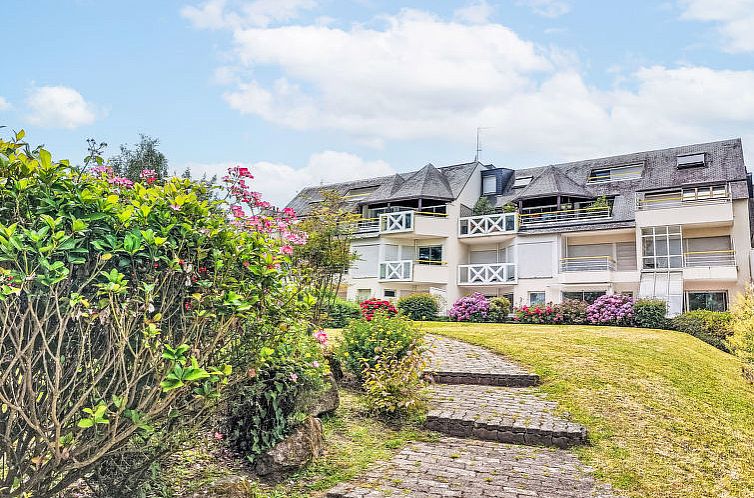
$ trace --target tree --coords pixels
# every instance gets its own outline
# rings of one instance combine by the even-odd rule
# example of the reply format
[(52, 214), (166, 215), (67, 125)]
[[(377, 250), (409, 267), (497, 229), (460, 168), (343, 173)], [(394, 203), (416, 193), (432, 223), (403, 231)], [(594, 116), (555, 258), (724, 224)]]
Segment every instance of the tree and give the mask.
[(165, 155), (158, 150), (159, 143), (159, 139), (148, 136), (140, 133), (140, 141), (133, 148), (129, 148), (127, 143), (120, 146), (120, 153), (110, 158), (109, 163), (115, 173), (119, 176), (128, 178), (133, 181), (139, 181), (142, 170), (154, 170), (156, 179), (165, 179), (168, 175), (168, 161)]
[(297, 247), (294, 253), (296, 264), (307, 282), (313, 289), (316, 301), (312, 311), (312, 321), (319, 323), (323, 317), (323, 312), (334, 302), (344, 274), (358, 257), (351, 249), (351, 241), (360, 216), (349, 210), (342, 196), (333, 191), (324, 191), (322, 200), (313, 211), (300, 221), (299, 228), (309, 235), (306, 244)]
[(483, 196), (477, 201), (472, 210), (472, 214), (478, 216), (482, 215), (486, 215), (495, 213), (495, 208), (489, 200), (488, 198)]

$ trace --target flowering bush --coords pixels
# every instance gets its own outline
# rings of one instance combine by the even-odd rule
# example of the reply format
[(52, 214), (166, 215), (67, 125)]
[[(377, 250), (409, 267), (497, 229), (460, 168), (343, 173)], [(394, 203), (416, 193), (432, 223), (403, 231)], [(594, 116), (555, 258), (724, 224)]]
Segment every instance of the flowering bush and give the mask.
[(595, 302), (587, 307), (587, 319), (590, 323), (599, 324), (632, 325), (634, 314), (634, 301), (632, 297), (618, 294), (600, 296)]
[[(231, 172), (229, 186), (237, 186), (226, 199), (216, 199), (207, 185), (178, 178), (159, 180), (147, 169), (139, 182), (115, 176), (106, 165), (85, 172), (64, 161), (55, 163), (47, 150), (27, 146), (22, 132), (11, 142), (0, 140), (0, 334), (0, 372), (15, 372), (0, 378), (0, 428), (15, 444), (0, 444), (0, 496), (54, 496), (79, 478), (111, 480), (88, 483), (102, 494), (115, 497), (140, 495), (132, 485), (155, 460), (169, 452), (175, 435), (191, 431), (208, 418), (221, 398), (232, 395), (225, 389), (253, 370), (274, 369), (269, 351), (296, 350), (297, 369), (287, 373), (292, 383), (307, 375), (322, 375), (313, 365), (316, 342), (299, 318), (311, 303), (307, 295), (290, 285), (291, 261), (284, 247), (304, 240), (293, 224), (294, 212), (274, 213), (239, 185), (248, 174), (239, 168)], [(234, 208), (246, 203), (229, 224), (229, 203)]]
[(589, 305), (586, 301), (573, 299), (566, 299), (559, 305), (563, 318), (563, 323), (572, 324), (582, 324), (587, 323), (587, 309)]
[(462, 297), (455, 301), (447, 314), (452, 320), (459, 321), (482, 322), (486, 321), (489, 311), (489, 300), (482, 294), (477, 292), (469, 296)]
[(376, 312), (383, 312), (387, 317), (391, 317), (397, 315), (398, 311), (390, 301), (377, 299), (378, 298), (371, 298), (361, 302), (359, 306), (360, 306), (362, 316), (368, 321), (371, 321)]
[(526, 305), (519, 308), (514, 308), (514, 321), (521, 323), (542, 324), (552, 324), (563, 323), (563, 315), (560, 306), (549, 303), (547, 304), (539, 304), (530, 306)]

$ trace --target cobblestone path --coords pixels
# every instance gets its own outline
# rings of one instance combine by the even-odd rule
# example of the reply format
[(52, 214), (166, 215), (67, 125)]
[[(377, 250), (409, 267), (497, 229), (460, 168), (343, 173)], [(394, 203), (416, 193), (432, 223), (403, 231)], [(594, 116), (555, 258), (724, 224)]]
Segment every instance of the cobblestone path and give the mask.
[(429, 374), (435, 382), (430, 391), (430, 409), (427, 416), (426, 427), (447, 435), (436, 442), (411, 444), (389, 461), (380, 462), (351, 482), (340, 484), (327, 493), (328, 498), (385, 498), (394, 497), (437, 498), (618, 498), (610, 488), (595, 481), (591, 469), (580, 463), (572, 453), (562, 448), (586, 443), (586, 429), (557, 414), (557, 404), (548, 400), (534, 387), (540, 379), (504, 358), (480, 347), (449, 339), (433, 337), (433, 357)]

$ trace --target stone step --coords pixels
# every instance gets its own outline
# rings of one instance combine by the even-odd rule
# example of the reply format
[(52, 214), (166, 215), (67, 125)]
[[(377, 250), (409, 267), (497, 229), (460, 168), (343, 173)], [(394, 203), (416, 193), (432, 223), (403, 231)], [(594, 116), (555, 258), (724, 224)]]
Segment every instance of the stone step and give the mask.
[(471, 385), (435, 385), (431, 387), (430, 406), (426, 419), (426, 428), (452, 436), (526, 445), (551, 446), (565, 448), (586, 443), (586, 428), (556, 414), (556, 403), (546, 400), (544, 396), (529, 388), (513, 388)]
[(352, 482), (340, 484), (327, 493), (327, 498), (395, 498), (399, 497), (428, 498), (617, 498), (610, 487), (597, 483), (590, 468), (580, 463), (574, 455), (568, 451), (444, 437), (435, 443), (414, 443), (405, 448), (391, 460), (376, 464)]
[(526, 387), (539, 384), (539, 376), (531, 373), (503, 357), (480, 347), (453, 340), (440, 337), (431, 337), (431, 355), (430, 366), (425, 375), (433, 382), (444, 384), (468, 384), (488, 386)]

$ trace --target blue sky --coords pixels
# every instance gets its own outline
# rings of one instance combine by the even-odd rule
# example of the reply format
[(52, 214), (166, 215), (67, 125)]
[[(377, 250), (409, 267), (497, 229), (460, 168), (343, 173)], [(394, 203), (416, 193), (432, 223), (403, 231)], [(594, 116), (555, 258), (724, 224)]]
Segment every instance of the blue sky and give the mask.
[(85, 153), (85, 139), (91, 137), (110, 143), (109, 154), (115, 153), (119, 143), (133, 143), (141, 132), (158, 137), (173, 169), (214, 173), (238, 162), (257, 168), (258, 189), (280, 204), (305, 185), (416, 169), (429, 162), (440, 165), (473, 159), (475, 127), (484, 127), (482, 159), (500, 166), (520, 167), (740, 136), (750, 159), (754, 141), (754, 0), (685, 0), (617, 2), (568, 0), (436, 1), (403, 2), (368, 0), (177, 0), (110, 2), (91, 0), (6, 0), (15, 21), (4, 24), (6, 69), (0, 82), (0, 123), (11, 129), (25, 128), (32, 143), (44, 143), (59, 156), (79, 161)]

